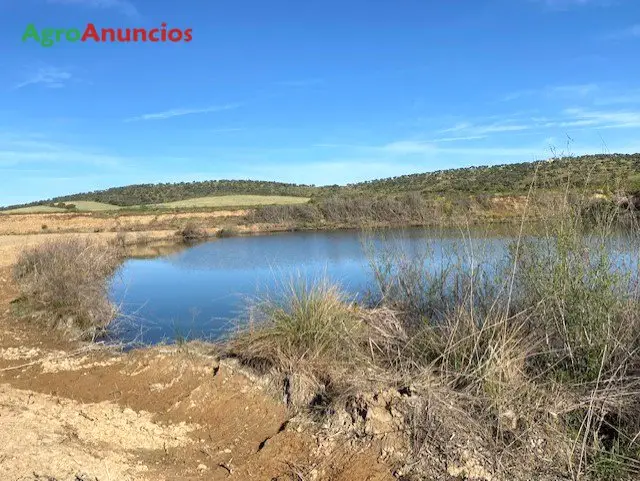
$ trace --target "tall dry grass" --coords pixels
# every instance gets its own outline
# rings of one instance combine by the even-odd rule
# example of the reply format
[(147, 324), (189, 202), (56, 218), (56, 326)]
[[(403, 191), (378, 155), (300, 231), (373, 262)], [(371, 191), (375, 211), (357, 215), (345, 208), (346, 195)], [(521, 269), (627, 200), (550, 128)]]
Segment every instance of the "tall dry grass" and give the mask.
[(29, 314), (51, 327), (62, 327), (86, 338), (93, 338), (116, 317), (117, 309), (108, 299), (108, 280), (120, 263), (119, 251), (113, 246), (96, 242), (85, 238), (75, 238), (52, 241), (24, 250), (13, 269), (13, 274), (22, 295), (23, 304)]
[[(640, 301), (638, 285), (639, 230), (630, 229), (626, 212), (623, 232), (616, 206), (598, 207), (598, 214), (568, 204), (533, 235), (518, 235), (501, 257), (484, 264), (481, 254), (466, 244), (458, 251), (445, 253), (426, 248), (417, 253), (366, 244), (378, 292), (373, 309), (347, 303), (337, 289), (325, 283), (293, 291), (279, 304), (262, 310), (262, 319), (232, 341), (229, 352), (248, 362), (258, 362), (279, 374), (285, 391), (295, 384), (306, 393), (296, 398), (295, 410), (315, 407), (320, 397), (333, 415), (346, 409), (354, 420), (361, 414), (366, 425), (374, 407), (361, 404), (365, 392), (379, 393), (389, 388), (403, 394), (389, 413), (402, 413), (390, 429), (399, 430), (407, 443), (401, 471), (411, 480), (439, 474), (447, 465), (437, 462), (434, 452), (452, 461), (472, 457), (478, 479), (603, 479), (637, 479), (640, 475)], [(448, 473), (473, 477), (468, 465)], [(360, 405), (355, 412), (347, 406)]]

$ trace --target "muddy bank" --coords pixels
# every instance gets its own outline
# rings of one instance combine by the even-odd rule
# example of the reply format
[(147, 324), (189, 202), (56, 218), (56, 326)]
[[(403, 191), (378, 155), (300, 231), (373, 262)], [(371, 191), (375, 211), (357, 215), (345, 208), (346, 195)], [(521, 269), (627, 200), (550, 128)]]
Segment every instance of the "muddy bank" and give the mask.
[(392, 479), (389, 468), (379, 462), (374, 450), (320, 448), (311, 432), (287, 424), (288, 414), (284, 404), (265, 384), (229, 361), (220, 361), (212, 347), (201, 344), (189, 344), (179, 347), (159, 347), (123, 353), (67, 341), (49, 333), (40, 332), (36, 325), (15, 321), (11, 304), (17, 293), (6, 267), (0, 269), (0, 431), (14, 442), (0, 445), (0, 471), (5, 479), (104, 480), (277, 479), (379, 480)]

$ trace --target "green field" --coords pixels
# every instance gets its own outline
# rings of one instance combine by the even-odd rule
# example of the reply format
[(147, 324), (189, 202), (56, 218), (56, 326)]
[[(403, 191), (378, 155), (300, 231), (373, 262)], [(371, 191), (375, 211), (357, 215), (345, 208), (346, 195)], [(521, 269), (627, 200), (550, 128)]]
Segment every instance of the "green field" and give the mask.
[(36, 206), (32, 206), (13, 209), (0, 212), (0, 214), (24, 214), (47, 213), (55, 213), (66, 212), (66, 209), (59, 208), (41, 205)]
[(77, 212), (102, 212), (120, 210), (119, 206), (92, 201), (74, 201), (67, 203), (75, 205), (75, 209), (70, 210), (65, 208), (53, 207), (49, 205), (40, 205), (25, 207), (3, 211), (0, 213), (5, 214), (17, 214), (54, 213)]
[(310, 199), (305, 197), (277, 196), (247, 195), (229, 195), (225, 196), (212, 196), (196, 198), (153, 205), (153, 207), (164, 208), (192, 208), (215, 207), (245, 207), (263, 205), (278, 205), (307, 203)]
[(92, 201), (83, 201), (79, 200), (70, 202), (68, 203), (76, 206), (76, 210), (83, 212), (94, 212), (113, 211), (118, 210), (121, 208), (115, 205), (104, 203)]

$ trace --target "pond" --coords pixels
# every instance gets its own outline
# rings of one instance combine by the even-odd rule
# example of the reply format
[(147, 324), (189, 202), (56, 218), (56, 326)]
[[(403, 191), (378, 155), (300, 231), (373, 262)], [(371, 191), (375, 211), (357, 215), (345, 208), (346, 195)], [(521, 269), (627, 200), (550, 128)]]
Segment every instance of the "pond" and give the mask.
[(507, 229), (477, 229), (471, 230), (414, 228), (373, 232), (343, 231), (299, 232), (243, 237), (222, 238), (191, 246), (186, 246), (168, 253), (160, 251), (158, 257), (127, 260), (113, 279), (110, 298), (121, 307), (124, 319), (117, 330), (118, 341), (153, 343), (183, 339), (216, 339), (233, 329), (247, 316), (248, 308), (256, 299), (279, 292), (290, 282), (329, 280), (337, 284), (354, 299), (361, 299), (376, 289), (368, 258), (373, 245), (377, 252), (398, 245), (416, 259), (428, 249), (430, 262), (437, 266), (445, 254), (456, 251), (468, 259), (472, 251), (476, 257), (501, 258), (514, 235)]

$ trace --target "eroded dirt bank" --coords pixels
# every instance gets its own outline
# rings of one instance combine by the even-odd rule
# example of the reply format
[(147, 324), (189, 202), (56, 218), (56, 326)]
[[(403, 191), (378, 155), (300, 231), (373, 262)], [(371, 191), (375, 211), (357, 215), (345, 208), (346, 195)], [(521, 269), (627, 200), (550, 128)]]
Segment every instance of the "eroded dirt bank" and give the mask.
[(222, 480), (283, 480), (287, 479), (378, 480), (392, 479), (389, 468), (378, 461), (377, 453), (371, 450), (319, 448), (311, 432), (287, 424), (288, 416), (283, 403), (258, 379), (254, 378), (230, 361), (220, 361), (210, 346), (195, 344), (179, 347), (159, 347), (122, 353), (71, 343), (15, 319), (10, 302), (18, 295), (10, 276), (10, 268), (0, 266), (0, 431), (3, 441), (0, 448), (0, 480), (189, 480), (193, 479)]

